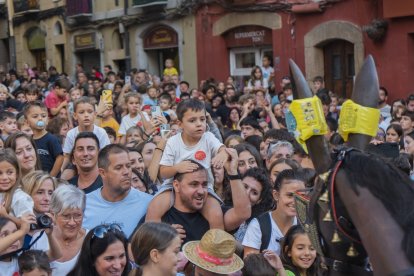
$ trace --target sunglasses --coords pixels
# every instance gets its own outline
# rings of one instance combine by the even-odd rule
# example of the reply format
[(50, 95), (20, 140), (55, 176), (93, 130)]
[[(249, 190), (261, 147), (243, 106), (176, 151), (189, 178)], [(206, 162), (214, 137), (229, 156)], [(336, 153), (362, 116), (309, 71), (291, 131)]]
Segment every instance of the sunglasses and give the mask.
[(118, 224), (112, 223), (114, 224), (106, 224), (95, 227), (92, 238), (93, 239), (96, 237), (101, 239), (104, 238), (105, 234), (106, 234), (109, 232), (121, 232), (122, 234), (122, 230), (121, 228)]

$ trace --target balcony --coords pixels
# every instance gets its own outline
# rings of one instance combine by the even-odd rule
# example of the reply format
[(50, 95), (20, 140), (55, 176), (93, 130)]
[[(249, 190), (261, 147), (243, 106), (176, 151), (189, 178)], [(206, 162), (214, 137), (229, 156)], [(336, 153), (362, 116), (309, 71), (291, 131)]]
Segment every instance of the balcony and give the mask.
[(14, 0), (13, 2), (14, 6), (14, 10), (15, 14), (23, 14), (39, 12), (40, 11), (39, 2), (38, 0)]
[(66, 15), (72, 19), (83, 20), (89, 20), (92, 16), (92, 1), (90, 0), (66, 0)]
[(133, 2), (132, 6), (134, 7), (141, 8), (146, 7), (159, 6), (163, 6), (167, 5), (168, 1), (169, 0), (133, 0)]

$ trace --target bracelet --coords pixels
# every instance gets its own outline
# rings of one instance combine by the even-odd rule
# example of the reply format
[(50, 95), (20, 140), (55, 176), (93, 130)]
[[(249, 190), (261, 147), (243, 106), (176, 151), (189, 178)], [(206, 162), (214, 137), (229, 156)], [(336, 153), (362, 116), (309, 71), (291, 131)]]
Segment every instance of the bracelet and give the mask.
[(161, 152), (165, 151), (163, 149), (156, 147), (155, 150), (160, 150)]
[(228, 179), (231, 180), (241, 180), (242, 179), (239, 173), (235, 174), (237, 175), (228, 175)]

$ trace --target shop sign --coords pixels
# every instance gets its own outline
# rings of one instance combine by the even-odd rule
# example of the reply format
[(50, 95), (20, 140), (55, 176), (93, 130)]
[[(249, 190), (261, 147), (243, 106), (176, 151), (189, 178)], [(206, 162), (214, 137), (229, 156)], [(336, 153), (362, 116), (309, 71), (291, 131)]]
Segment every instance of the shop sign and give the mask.
[(74, 42), (76, 51), (77, 50), (90, 49), (95, 49), (96, 47), (96, 37), (95, 33), (86, 33), (88, 34), (75, 35), (74, 39), (75, 43)]
[(155, 28), (148, 32), (144, 39), (144, 49), (158, 49), (167, 48), (178, 47), (178, 37), (177, 33), (173, 30), (169, 28), (162, 26), (160, 26)]
[(238, 27), (227, 32), (224, 36), (226, 43), (228, 47), (250, 46), (259, 45), (272, 45), (272, 35), (271, 30), (263, 27), (257, 26), (244, 26), (242, 27)]

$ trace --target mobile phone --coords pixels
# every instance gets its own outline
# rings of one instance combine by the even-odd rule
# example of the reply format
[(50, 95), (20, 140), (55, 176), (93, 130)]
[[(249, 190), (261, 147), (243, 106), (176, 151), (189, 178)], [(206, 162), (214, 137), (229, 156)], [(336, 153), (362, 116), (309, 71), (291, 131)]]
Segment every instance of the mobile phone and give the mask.
[(151, 106), (151, 114), (152, 118), (155, 118), (157, 116), (162, 116), (162, 114), (160, 106)]
[(127, 75), (126, 77), (125, 75), (125, 84), (131, 84), (131, 76)]
[(112, 100), (112, 90), (104, 90), (102, 91), (101, 100), (102, 100), (106, 103), (108, 104), (112, 104), (113, 103)]
[(168, 124), (161, 124), (160, 127), (160, 131), (161, 137), (165, 138), (164, 137), (170, 132), (170, 125)]

